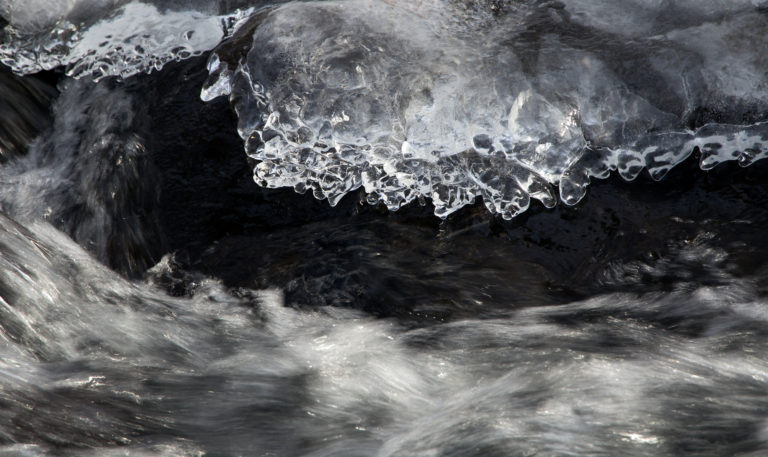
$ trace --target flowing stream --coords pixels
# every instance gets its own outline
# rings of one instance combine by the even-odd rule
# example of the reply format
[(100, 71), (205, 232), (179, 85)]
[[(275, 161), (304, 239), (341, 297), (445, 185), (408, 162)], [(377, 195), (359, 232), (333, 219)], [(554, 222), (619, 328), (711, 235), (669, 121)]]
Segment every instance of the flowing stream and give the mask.
[(768, 86), (768, 3), (761, 0), (343, 0), (309, 1), (227, 0), (0, 0), (0, 307), (0, 456), (762, 456), (768, 453), (768, 178)]

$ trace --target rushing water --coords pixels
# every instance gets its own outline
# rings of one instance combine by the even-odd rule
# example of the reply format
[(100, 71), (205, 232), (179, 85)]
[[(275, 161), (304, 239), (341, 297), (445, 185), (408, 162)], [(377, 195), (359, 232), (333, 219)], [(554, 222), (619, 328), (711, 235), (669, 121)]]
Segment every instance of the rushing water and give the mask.
[(234, 1), (194, 0), (0, 0), (5, 26), (0, 48), (0, 228), (0, 456), (133, 456), (763, 456), (768, 452), (768, 166), (760, 160), (768, 153), (768, 3), (756, 0), (643, 1), (425, 0)]

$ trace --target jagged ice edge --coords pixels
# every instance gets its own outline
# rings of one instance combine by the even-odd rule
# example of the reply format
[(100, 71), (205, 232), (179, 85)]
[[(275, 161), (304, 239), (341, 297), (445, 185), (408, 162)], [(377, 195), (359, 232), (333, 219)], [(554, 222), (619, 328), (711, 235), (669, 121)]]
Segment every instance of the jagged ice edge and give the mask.
[[(316, 198), (327, 198), (332, 206), (349, 192), (364, 186), (371, 204), (382, 202), (393, 211), (417, 198), (431, 197), (435, 206), (435, 214), (443, 218), (481, 196), (490, 212), (499, 214), (507, 220), (528, 209), (531, 197), (540, 200), (545, 207), (553, 207), (557, 203), (550, 186), (558, 185), (560, 199), (567, 205), (575, 205), (584, 198), (590, 178), (605, 179), (615, 170), (625, 180), (634, 180), (645, 168), (654, 180), (661, 180), (669, 170), (689, 157), (697, 148), (700, 152), (700, 167), (706, 171), (723, 162), (736, 160), (743, 167), (768, 156), (768, 122), (761, 122), (746, 126), (742, 125), (710, 123), (693, 130), (647, 133), (629, 145), (613, 148), (593, 148), (587, 143), (558, 179), (549, 180), (512, 158), (495, 156), (472, 150), (439, 159), (446, 166), (462, 168), (466, 182), (441, 183), (437, 186), (430, 177), (413, 175), (422, 163), (414, 159), (377, 164), (367, 163), (353, 172), (351, 180), (340, 190), (322, 184), (325, 175), (312, 176), (309, 182), (294, 182), (295, 175), (307, 172), (297, 168), (301, 165), (289, 163), (287, 168), (264, 154), (265, 141), (275, 141), (279, 137), (264, 138), (264, 126), (267, 115), (262, 112), (262, 119), (254, 121), (258, 128), (252, 128), (253, 120), (244, 123), (241, 117), (238, 132), (245, 141), (246, 154), (261, 162), (254, 168), (254, 181), (269, 187), (292, 187), (301, 194), (311, 187)], [(208, 62), (209, 80), (200, 93), (204, 102), (228, 94), (239, 117), (245, 116), (234, 101), (232, 81), (236, 74), (244, 76), (260, 109), (265, 110), (268, 105), (267, 95), (259, 92), (260, 85), (250, 80), (242, 64), (234, 71), (214, 52)], [(376, 182), (381, 180), (400, 181), (403, 192), (394, 195), (383, 192)], [(340, 154), (343, 162), (343, 150), (328, 150), (316, 152), (312, 157), (324, 154)]]
[[(252, 14), (254, 8), (240, 9), (228, 15), (210, 16), (194, 11), (172, 11), (160, 13), (154, 5), (138, 2), (132, 2), (117, 9), (107, 17), (83, 29), (63, 19), (50, 31), (40, 34), (25, 35), (9, 24), (5, 29), (6, 41), (0, 44), (0, 61), (18, 74), (24, 75), (65, 66), (67, 76), (77, 78), (91, 76), (97, 81), (107, 76), (129, 77), (139, 73), (149, 73), (160, 69), (167, 63), (201, 55), (229, 36), (237, 23)], [(134, 20), (137, 16), (143, 20)]]

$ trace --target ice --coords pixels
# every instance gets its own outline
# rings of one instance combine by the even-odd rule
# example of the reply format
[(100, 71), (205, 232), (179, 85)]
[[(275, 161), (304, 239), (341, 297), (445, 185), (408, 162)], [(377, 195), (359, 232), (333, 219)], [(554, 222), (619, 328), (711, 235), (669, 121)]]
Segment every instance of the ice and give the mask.
[(208, 65), (211, 76), (201, 94), (205, 101), (227, 93), (239, 118), (238, 131), (246, 143), (246, 152), (257, 161), (253, 179), (267, 187), (290, 187), (336, 204), (345, 194), (362, 187), (371, 203), (381, 202), (393, 210), (420, 197), (431, 198), (438, 216), (444, 217), (481, 197), (490, 211), (508, 219), (525, 210), (533, 198), (548, 207), (556, 205), (556, 187), (564, 204), (576, 204), (585, 194), (590, 178), (604, 178), (613, 170), (629, 181), (645, 170), (655, 179), (662, 179), (669, 170), (699, 149), (703, 169), (730, 159), (745, 165), (764, 157), (766, 149), (765, 123), (768, 108), (767, 63), (759, 45), (768, 31), (765, 13), (753, 2), (683, 2), (675, 8), (686, 14), (679, 26), (665, 20), (665, 2), (624, 1), (614, 6), (584, 2), (456, 2), (448, 0), (400, 1), (350, 0), (288, 3), (260, 13), (245, 22), (216, 50)]
[[(0, 46), (0, 61), (18, 73), (27, 74), (63, 66), (71, 77), (93, 76), (96, 80), (108, 76), (128, 77), (138, 73), (161, 69), (166, 63), (199, 55), (212, 48), (224, 38), (229, 27), (249, 11), (237, 11), (227, 15), (210, 14), (196, 9), (180, 10), (161, 8), (154, 4), (135, 1), (129, 2), (114, 0), (99, 2), (69, 2), (57, 3), (42, 16), (27, 17), (31, 11), (38, 11), (33, 3), (29, 8), (15, 8), (13, 2), (4, 9), (12, 24), (6, 28), (6, 39)], [(86, 10), (91, 12), (84, 16)]]
[(17, 30), (24, 33), (40, 32), (54, 27), (56, 23), (65, 18), (74, 23), (102, 14), (110, 9), (127, 2), (127, 0), (3, 0), (0, 4), (0, 14)]
[(255, 160), (254, 179), (266, 187), (291, 187), (335, 204), (352, 190), (365, 189), (369, 203), (381, 203), (394, 210), (416, 199), (431, 198), (438, 216), (444, 217), (481, 198), (489, 210), (509, 220), (536, 201), (549, 208), (557, 203), (576, 204), (583, 198), (590, 180), (616, 173), (630, 181), (643, 172), (658, 180), (697, 150), (704, 170), (730, 160), (745, 166), (766, 156), (766, 123), (768, 119), (768, 61), (764, 52), (768, 27), (765, 0), (716, 0), (665, 2), (657, 0), (589, 1), (433, 0), (331, 0), (327, 1), (167, 0), (69, 0), (50, 3), (4, 1), (0, 10), (9, 22), (0, 49), (0, 61), (22, 74), (63, 66), (72, 77), (127, 77), (215, 49), (209, 60), (210, 79), (200, 93), (204, 101), (227, 94), (238, 116), (238, 129), (248, 155)]

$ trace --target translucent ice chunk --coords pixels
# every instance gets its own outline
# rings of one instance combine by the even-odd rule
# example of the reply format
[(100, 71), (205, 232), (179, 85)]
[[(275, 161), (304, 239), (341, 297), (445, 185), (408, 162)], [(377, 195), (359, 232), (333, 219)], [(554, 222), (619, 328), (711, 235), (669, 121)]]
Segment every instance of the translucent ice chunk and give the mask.
[[(24, 16), (29, 10), (10, 11), (11, 24), (6, 29), (7, 40), (0, 45), (0, 61), (18, 73), (25, 74), (65, 66), (68, 75), (75, 77), (91, 75), (97, 79), (107, 76), (127, 77), (137, 73), (159, 69), (168, 62), (198, 55), (214, 47), (226, 34), (229, 26), (250, 11), (221, 16), (208, 14), (195, 10), (163, 10), (152, 4), (139, 2), (127, 3), (113, 10), (108, 7), (123, 3), (115, 1), (54, 3), (54, 8), (41, 18)], [(83, 22), (70, 22), (84, 16), (81, 11), (87, 6), (94, 7), (96, 12), (84, 17)], [(49, 28), (43, 26), (51, 22), (51, 18), (60, 18)]]
[(533, 198), (548, 206), (555, 205), (555, 186), (566, 204), (574, 204), (584, 197), (590, 178), (605, 178), (612, 170), (631, 180), (644, 170), (657, 180), (699, 148), (704, 169), (725, 160), (738, 160), (745, 165), (765, 156), (765, 122), (768, 115), (768, 63), (753, 42), (763, 42), (768, 33), (768, 22), (753, 2), (681, 2), (679, 10), (690, 12), (680, 26), (663, 21), (666, 2), (620, 1), (621, 19), (611, 28), (599, 10), (577, 0), (562, 2), (495, 2), (342, 0), (288, 3), (253, 15), (219, 47), (209, 61), (210, 77), (201, 94), (204, 100), (228, 94), (238, 117), (238, 131), (245, 141), (247, 153), (259, 162), (254, 171), (255, 181), (268, 187), (290, 187), (336, 204), (346, 193), (363, 186), (371, 203), (381, 202), (393, 210), (419, 197), (430, 197), (441, 218), (481, 197), (490, 211), (509, 219), (527, 208)]

